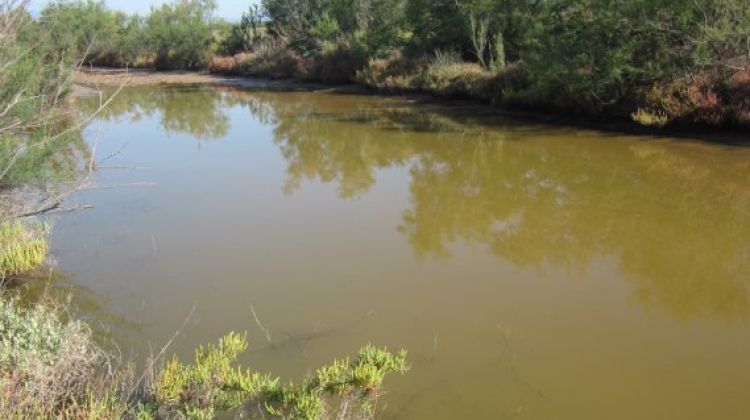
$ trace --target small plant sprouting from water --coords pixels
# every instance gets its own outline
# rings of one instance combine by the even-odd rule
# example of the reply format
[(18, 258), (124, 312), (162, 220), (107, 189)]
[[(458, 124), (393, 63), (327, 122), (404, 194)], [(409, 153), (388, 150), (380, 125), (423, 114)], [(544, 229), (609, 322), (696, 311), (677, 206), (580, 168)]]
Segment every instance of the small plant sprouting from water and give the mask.
[(48, 249), (48, 245), (45, 238), (48, 228), (47, 224), (35, 223), (26, 223), (19, 221), (5, 221), (0, 224), (0, 281), (8, 279), (23, 272), (31, 270), (41, 265), (46, 257)]

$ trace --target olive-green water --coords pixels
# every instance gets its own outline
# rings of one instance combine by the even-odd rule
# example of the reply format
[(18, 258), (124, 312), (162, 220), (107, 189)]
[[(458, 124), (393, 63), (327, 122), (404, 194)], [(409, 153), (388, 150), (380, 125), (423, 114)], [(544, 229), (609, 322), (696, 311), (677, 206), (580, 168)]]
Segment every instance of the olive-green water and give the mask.
[[(96, 328), (109, 331), (127, 358), (140, 360), (180, 332), (170, 349), (188, 358), (196, 345), (214, 341), (229, 330), (247, 331), (252, 344), (242, 363), (294, 380), (335, 357), (351, 355), (364, 343), (408, 348), (413, 370), (405, 376), (388, 378), (381, 408), (386, 419), (747, 419), (750, 409), (750, 149), (710, 144), (696, 140), (630, 136), (517, 120), (466, 104), (413, 103), (405, 99), (316, 92), (246, 91), (227, 88), (128, 88), (86, 129), (86, 138), (99, 157), (115, 156), (99, 164), (94, 189), (78, 194), (73, 201), (95, 206), (89, 210), (60, 216), (54, 228), (53, 249), (62, 283), (73, 287)], [(99, 99), (79, 99), (81, 112), (89, 111)], [(251, 306), (270, 335), (271, 345), (251, 314)]]

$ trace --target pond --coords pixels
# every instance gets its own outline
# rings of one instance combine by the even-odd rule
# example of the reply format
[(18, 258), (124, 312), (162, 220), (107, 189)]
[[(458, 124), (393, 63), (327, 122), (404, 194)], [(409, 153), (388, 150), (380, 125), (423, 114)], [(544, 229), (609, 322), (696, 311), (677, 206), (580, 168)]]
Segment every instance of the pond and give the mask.
[[(194, 86), (128, 88), (86, 129), (86, 140), (97, 156), (110, 158), (99, 163), (95, 188), (76, 195), (73, 201), (94, 206), (89, 210), (63, 215), (56, 221), (52, 242), (59, 287), (72, 287), (84, 315), (116, 341), (125, 359), (142, 360), (179, 332), (169, 350), (190, 358), (196, 345), (212, 342), (229, 331), (247, 331), (251, 347), (241, 361), (258, 370), (296, 379), (323, 363), (352, 354), (365, 343), (408, 349), (413, 371), (405, 376), (389, 378), (380, 408), (385, 419), (506, 419), (741, 419), (750, 416), (750, 189), (750, 149), (679, 139), (625, 135), (518, 120), (470, 104), (446, 104), (322, 91), (268, 91)], [(84, 114), (98, 104), (97, 98), (83, 98), (76, 105)]]

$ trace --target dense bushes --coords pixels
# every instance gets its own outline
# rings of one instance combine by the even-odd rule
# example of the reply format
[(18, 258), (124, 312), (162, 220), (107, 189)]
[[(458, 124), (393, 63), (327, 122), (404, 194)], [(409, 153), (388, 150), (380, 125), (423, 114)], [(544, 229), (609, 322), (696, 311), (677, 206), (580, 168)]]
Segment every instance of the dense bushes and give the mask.
[[(55, 151), (77, 136), (77, 130), (68, 124), (65, 112), (56, 106), (69, 89), (71, 78), (70, 70), (74, 62), (69, 51), (70, 39), (62, 36), (55, 38), (30, 17), (21, 3), (10, 0), (0, 0), (0, 192), (41, 177), (48, 181), (56, 180), (59, 170), (67, 165), (51, 158)], [(10, 200), (4, 195), (0, 205), (0, 221), (8, 216), (6, 203)]]
[(102, 0), (69, 1), (59, 0), (46, 6), (42, 11), (39, 21), (43, 30), (50, 34), (57, 49), (66, 50), (73, 56), (80, 57), (85, 64), (111, 66), (155, 66), (160, 69), (198, 69), (206, 66), (213, 51), (220, 50), (213, 33), (221, 24), (212, 17), (216, 6), (214, 0), (184, 0), (174, 1), (154, 8), (144, 17), (126, 14), (108, 9)]
[[(252, 6), (239, 24), (219, 24), (212, 16), (214, 2), (206, 0), (178, 1), (153, 10), (146, 18), (128, 17), (104, 9), (101, 3), (91, 1), (49, 5), (41, 20), (51, 27), (73, 28), (78, 48), (91, 43), (90, 60), (96, 63), (153, 63), (160, 68), (198, 68), (207, 66), (213, 71), (280, 78), (290, 77), (334, 83), (358, 81), (386, 91), (421, 90), (445, 96), (468, 96), (507, 106), (523, 106), (569, 112), (625, 117), (633, 115), (637, 121), (654, 125), (681, 122), (708, 124), (745, 124), (749, 111), (742, 80), (750, 64), (750, 9), (743, 0), (502, 0), (471, 0), (464, 2), (436, 0), (262, 0), (262, 7)], [(450, 56), (454, 62), (445, 64), (435, 55)], [(228, 58), (207, 58), (218, 53)]]
[(140, 22), (138, 16), (127, 16), (126, 14), (108, 9), (102, 1), (87, 0), (79, 2), (57, 2), (51, 3), (43, 9), (39, 21), (44, 31), (50, 34), (50, 40), (56, 48), (64, 51), (88, 64), (112, 66), (133, 65), (143, 52), (143, 45), (140, 36)]
[[(658, 124), (685, 121), (712, 125), (745, 123), (748, 112), (746, 96), (737, 85), (750, 64), (750, 10), (742, 0), (701, 0), (690, 2), (675, 0), (555, 0), (544, 1), (502, 0), (455, 2), (416, 0), (383, 1), (374, 8), (370, 2), (355, 2), (348, 8), (339, 0), (293, 2), (288, 0), (264, 0), (272, 35), (286, 39), (290, 48), (307, 59), (321, 60), (333, 45), (353, 45), (364, 53), (368, 65), (358, 69), (357, 81), (388, 91), (421, 90), (446, 96), (470, 96), (500, 104), (619, 116), (635, 115), (638, 121)], [(445, 62), (441, 57), (451, 57), (452, 63)]]
[(188, 0), (163, 5), (158, 8), (153, 8), (145, 20), (144, 33), (143, 37), (150, 50), (155, 54), (155, 66), (159, 69), (195, 69), (202, 68), (209, 62), (209, 53), (213, 39), (213, 29), (211, 23), (211, 17), (216, 7), (215, 0)]

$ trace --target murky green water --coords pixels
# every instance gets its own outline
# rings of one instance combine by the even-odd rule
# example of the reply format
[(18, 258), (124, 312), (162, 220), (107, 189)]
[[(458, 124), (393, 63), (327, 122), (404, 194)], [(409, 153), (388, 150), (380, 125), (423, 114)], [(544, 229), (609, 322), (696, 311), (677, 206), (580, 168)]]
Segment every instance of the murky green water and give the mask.
[[(95, 179), (100, 188), (77, 195), (76, 200), (96, 207), (59, 218), (52, 243), (60, 272), (85, 300), (90, 316), (117, 339), (126, 356), (139, 359), (168, 340), (195, 308), (172, 348), (183, 355), (231, 330), (248, 331), (252, 345), (243, 363), (295, 379), (322, 363), (351, 353), (367, 342), (409, 349), (413, 372), (387, 381), (385, 418), (650, 419), (742, 419), (750, 417), (750, 290), (750, 150), (663, 138), (636, 137), (508, 120), (475, 108), (413, 103), (400, 99), (313, 92), (269, 92), (206, 88), (128, 89), (86, 132), (91, 145), (98, 135), (97, 156), (123, 151), (101, 165)], [(251, 316), (251, 304), (272, 337), (271, 347)], [(78, 101), (84, 111), (94, 99)]]

